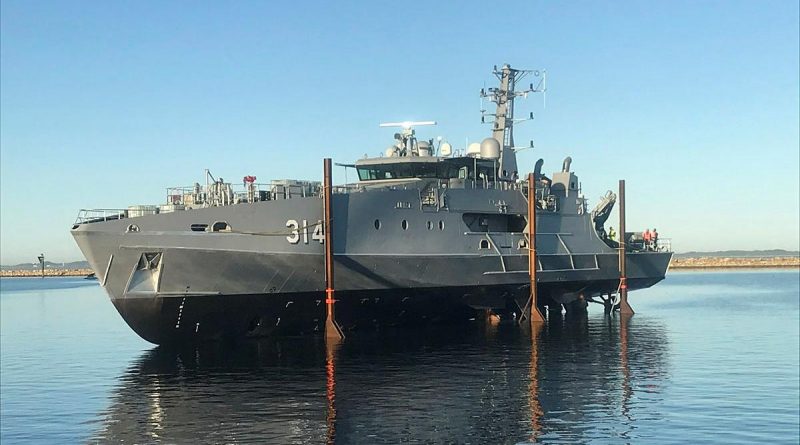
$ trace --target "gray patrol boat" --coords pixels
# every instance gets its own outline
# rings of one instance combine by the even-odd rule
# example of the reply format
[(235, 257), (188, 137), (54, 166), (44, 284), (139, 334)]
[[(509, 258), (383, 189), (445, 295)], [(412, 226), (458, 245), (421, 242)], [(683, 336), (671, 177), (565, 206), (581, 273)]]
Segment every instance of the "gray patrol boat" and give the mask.
[[(472, 319), (487, 310), (513, 318), (525, 306), (529, 292), (527, 213), (527, 181), (520, 180), (513, 132), (515, 120), (514, 99), (544, 90), (544, 73), (502, 66), (494, 71), (501, 84), (480, 93), (496, 104), (491, 137), (456, 151), (445, 141), (419, 140), (413, 127), (434, 122), (381, 124), (400, 127), (393, 144), (381, 157), (361, 159), (344, 167), (356, 169), (360, 181), (335, 187), (331, 198), (334, 265), (336, 269), (336, 320), (344, 330), (387, 325)], [(206, 172), (205, 185), (168, 188), (166, 205), (134, 206), (118, 210), (81, 210), (71, 233), (120, 314), (137, 334), (155, 344), (182, 343), (228, 337), (260, 336), (276, 332), (307, 333), (325, 328), (325, 267), (322, 188), (320, 182), (291, 180), (258, 183), (254, 176), (244, 176), (241, 189)], [(618, 294), (620, 281), (618, 246), (603, 228), (617, 197), (609, 191), (591, 211), (568, 157), (550, 178), (542, 173), (542, 159), (535, 164), (536, 241), (539, 305), (570, 310), (585, 308), (586, 301)], [(628, 290), (646, 288), (664, 279), (672, 254), (667, 243), (644, 245), (635, 233), (625, 233)], [(517, 82), (529, 75), (537, 81), (524, 90), (516, 90)]]

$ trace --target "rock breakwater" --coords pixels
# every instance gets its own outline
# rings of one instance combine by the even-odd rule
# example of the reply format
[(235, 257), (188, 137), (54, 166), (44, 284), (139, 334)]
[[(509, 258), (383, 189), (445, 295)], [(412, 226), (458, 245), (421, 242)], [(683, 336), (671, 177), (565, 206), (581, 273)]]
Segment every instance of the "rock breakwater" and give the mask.
[(744, 257), (701, 257), (699, 258), (673, 258), (669, 268), (674, 269), (694, 269), (717, 268), (800, 268), (800, 257), (754, 257), (750, 258)]

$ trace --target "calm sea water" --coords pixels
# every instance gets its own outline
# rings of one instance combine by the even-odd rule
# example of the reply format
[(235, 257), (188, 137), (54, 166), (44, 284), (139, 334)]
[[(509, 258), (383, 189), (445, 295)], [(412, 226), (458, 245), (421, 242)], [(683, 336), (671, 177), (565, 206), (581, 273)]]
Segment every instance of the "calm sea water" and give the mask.
[(798, 443), (800, 439), (800, 276), (797, 271), (750, 271), (746, 272), (675, 272), (657, 287), (633, 293), (630, 299), (638, 314), (629, 319), (605, 318), (600, 307), (591, 307), (588, 321), (554, 319), (538, 333), (508, 325), (387, 331), (369, 334), (352, 334), (340, 347), (327, 349), (320, 339), (287, 339), (246, 343), (233, 349), (214, 346), (178, 352), (159, 349), (139, 339), (122, 321), (97, 283), (76, 279), (0, 279), (0, 442), (5, 443), (315, 443), (336, 441), (343, 443), (453, 442), (458, 443)]

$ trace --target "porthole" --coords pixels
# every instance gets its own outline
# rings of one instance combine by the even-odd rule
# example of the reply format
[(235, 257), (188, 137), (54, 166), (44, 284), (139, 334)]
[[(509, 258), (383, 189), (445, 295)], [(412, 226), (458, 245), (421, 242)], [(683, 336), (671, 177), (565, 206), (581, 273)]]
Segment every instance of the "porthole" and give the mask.
[(431, 221), (427, 221), (427, 226), (428, 230), (433, 230), (434, 226), (433, 222)]
[(247, 334), (252, 334), (256, 333), (258, 329), (262, 326), (263, 321), (261, 317), (259, 316), (255, 316), (249, 323), (247, 329)]
[(131, 224), (127, 227), (126, 232), (126, 233), (137, 232), (140, 230), (138, 226), (134, 224)]
[(444, 221), (440, 220), (438, 224), (439, 230), (441, 230), (443, 231), (445, 226)]
[(489, 249), (489, 241), (485, 239), (481, 239), (483, 240), (480, 240), (479, 249)]
[(212, 226), (211, 232), (231, 232), (231, 228), (226, 221), (216, 221)]
[(407, 220), (402, 220), (401, 225), (401, 226), (403, 230), (407, 230), (408, 228), (408, 224)]
[(190, 231), (201, 232), (205, 232), (208, 226), (208, 224), (203, 224), (200, 223), (196, 224), (191, 224), (190, 229), (192, 230)]
[(379, 219), (376, 219), (374, 222), (374, 226), (376, 230), (379, 230), (381, 227), (381, 223)]

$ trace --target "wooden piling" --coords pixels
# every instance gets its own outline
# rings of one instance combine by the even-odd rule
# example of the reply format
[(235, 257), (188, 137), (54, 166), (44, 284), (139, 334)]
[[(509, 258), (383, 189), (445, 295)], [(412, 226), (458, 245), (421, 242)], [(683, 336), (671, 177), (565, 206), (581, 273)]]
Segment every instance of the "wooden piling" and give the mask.
[(626, 315), (631, 315), (635, 313), (628, 302), (627, 273), (626, 268), (626, 246), (627, 242), (625, 220), (625, 180), (619, 180), (619, 223), (620, 231), (619, 254), (619, 259), (620, 281), (619, 286), (620, 298), (620, 313)]
[(325, 236), (324, 244), (325, 252), (324, 258), (325, 266), (326, 319), (325, 326), (325, 333), (326, 339), (331, 339), (340, 340), (345, 338), (342, 330), (336, 321), (335, 316), (334, 304), (336, 300), (334, 298), (334, 269), (333, 246), (332, 205), (332, 171), (330, 158), (324, 158), (323, 191), (323, 228)]
[(537, 294), (537, 270), (536, 247), (536, 196), (535, 177), (534, 173), (529, 173), (528, 178), (528, 225), (529, 239), (528, 243), (529, 257), (528, 265), (530, 281), (530, 308), (529, 319), (531, 324), (543, 323), (545, 320), (538, 307)]

